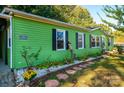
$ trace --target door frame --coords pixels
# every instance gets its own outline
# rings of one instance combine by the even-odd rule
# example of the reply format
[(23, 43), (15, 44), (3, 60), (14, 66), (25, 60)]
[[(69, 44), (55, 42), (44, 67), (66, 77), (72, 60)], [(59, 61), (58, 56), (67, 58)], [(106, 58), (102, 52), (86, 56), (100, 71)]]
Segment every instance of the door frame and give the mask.
[(6, 19), (9, 23), (10, 35), (9, 33), (10, 37), (10, 41), (8, 41), (8, 30), (6, 28), (5, 34), (4, 34), (6, 38), (5, 41), (6, 39), (5, 43), (6, 41), (5, 46), (6, 46), (5, 49), (5, 55), (6, 59), (4, 60), (6, 60), (5, 64), (8, 64), (8, 42), (9, 42), (11, 46), (10, 47), (10, 68), (12, 68), (12, 16), (11, 16), (4, 14), (0, 13), (0, 18)]
[(8, 52), (7, 48), (8, 44), (7, 41), (8, 43), (7, 36), (7, 29), (6, 31), (7, 27), (7, 20), (3, 18), (0, 18), (5, 20), (1, 21), (1, 22), (5, 21), (6, 22), (5, 25), (4, 29), (1, 31), (1, 37), (2, 35), (1, 42), (1, 46), (2, 52), (1, 50), (2, 57), (2, 61), (3, 59), (4, 64), (8, 65), (8, 58), (7, 54)]

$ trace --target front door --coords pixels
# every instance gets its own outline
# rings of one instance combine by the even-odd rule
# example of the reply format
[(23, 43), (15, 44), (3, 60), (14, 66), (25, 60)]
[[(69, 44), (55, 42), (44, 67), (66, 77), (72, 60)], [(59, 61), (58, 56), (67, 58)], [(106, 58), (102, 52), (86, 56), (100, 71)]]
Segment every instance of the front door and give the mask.
[(2, 31), (0, 31), (0, 62), (2, 59)]
[(1, 29), (3, 27), (0, 27), (0, 58), (1, 62), (5, 62), (3, 63), (5, 64), (9, 63), (7, 61), (7, 32), (5, 27), (5, 29)]

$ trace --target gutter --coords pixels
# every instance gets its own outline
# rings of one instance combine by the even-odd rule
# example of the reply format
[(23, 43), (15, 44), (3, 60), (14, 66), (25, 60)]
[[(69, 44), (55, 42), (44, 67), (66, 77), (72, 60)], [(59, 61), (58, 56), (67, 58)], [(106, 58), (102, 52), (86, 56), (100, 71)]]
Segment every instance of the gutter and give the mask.
[(13, 26), (12, 23), (12, 17), (10, 17), (10, 41), (11, 45), (10, 50), (10, 66), (12, 69), (13, 65), (13, 61), (12, 63), (13, 59), (12, 56), (13, 52), (13, 48), (12, 45), (13, 45), (12, 42), (13, 44), (12, 40), (13, 42), (12, 35), (12, 31), (13, 33), (12, 26)]
[(14, 14), (14, 16), (20, 17), (23, 18), (37, 21), (46, 23), (55, 25), (60, 26), (68, 27), (69, 29), (69, 27), (72, 28), (73, 26), (73, 28), (85, 31), (88, 31), (89, 29), (84, 27), (76, 26), (76, 25), (63, 22), (48, 18), (42, 17), (37, 15), (31, 14), (17, 10), (8, 8), (3, 8), (5, 9), (1, 12), (3, 13), (8, 12), (6, 13), (11, 12), (15, 13)]
[(9, 19), (11, 16), (4, 14), (0, 13), (0, 18)]

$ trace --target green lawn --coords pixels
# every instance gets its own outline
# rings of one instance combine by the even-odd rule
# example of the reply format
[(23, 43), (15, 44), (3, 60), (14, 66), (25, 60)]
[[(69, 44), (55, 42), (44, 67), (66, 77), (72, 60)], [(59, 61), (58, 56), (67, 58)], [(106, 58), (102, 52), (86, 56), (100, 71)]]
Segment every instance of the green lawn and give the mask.
[[(88, 87), (86, 86), (93, 87), (119, 87), (124, 86), (124, 55), (119, 55), (117, 56), (110, 56), (106, 58), (102, 59), (97, 62), (96, 62), (85, 69), (76, 74), (75, 77), (71, 77), (70, 80), (68, 80), (61, 85), (61, 87), (73, 87), (71, 86), (80, 87)], [(75, 79), (75, 83), (74, 81)]]

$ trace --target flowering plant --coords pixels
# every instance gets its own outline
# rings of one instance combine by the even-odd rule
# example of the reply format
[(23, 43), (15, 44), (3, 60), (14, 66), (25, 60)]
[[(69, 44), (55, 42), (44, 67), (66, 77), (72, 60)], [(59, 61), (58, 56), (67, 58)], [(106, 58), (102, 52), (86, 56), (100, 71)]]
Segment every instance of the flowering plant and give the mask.
[(34, 78), (37, 74), (34, 70), (27, 70), (27, 71), (23, 73), (23, 78), (26, 80), (30, 80)]

